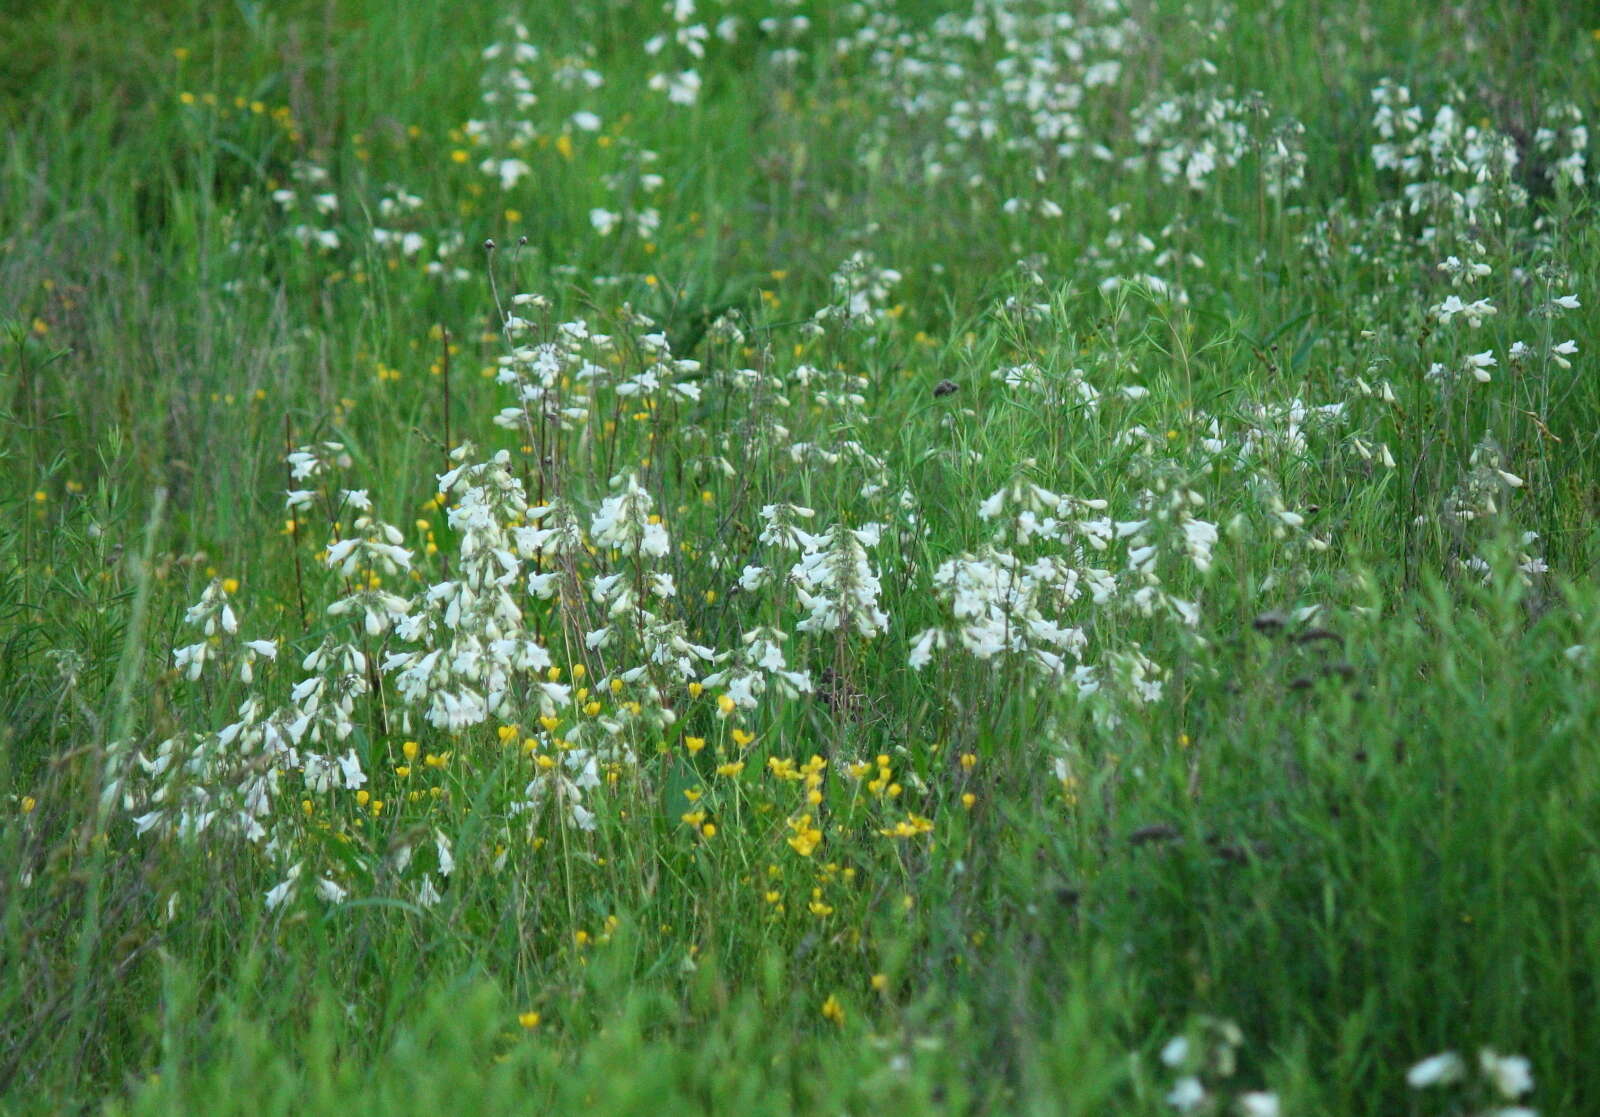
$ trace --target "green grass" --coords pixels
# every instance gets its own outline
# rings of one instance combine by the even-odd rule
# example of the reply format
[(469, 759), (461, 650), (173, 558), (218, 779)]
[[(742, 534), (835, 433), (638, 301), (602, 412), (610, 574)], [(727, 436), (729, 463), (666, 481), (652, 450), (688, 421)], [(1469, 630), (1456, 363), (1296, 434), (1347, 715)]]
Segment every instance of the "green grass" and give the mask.
[[(0, 23), (0, 817), (0, 1106), (19, 1112), (1173, 1112), (1162, 1045), (1185, 1033), (1214, 1058), (1218, 1019), (1241, 1029), (1237, 1070), (1203, 1074), (1223, 1113), (1247, 1090), (1275, 1091), (1284, 1114), (1471, 1114), (1491, 1108), (1484, 1082), (1415, 1091), (1405, 1071), (1436, 1051), (1526, 1054), (1544, 1115), (1599, 1107), (1599, 896), (1600, 384), (1590, 349), (1599, 255), (1592, 184), (1552, 183), (1535, 135), (1550, 105), (1596, 103), (1600, 29), (1567, 4), (1296, 6), (1151, 1), (1067, 8), (1122, 71), (1072, 105), (1071, 152), (1019, 150), (1026, 114), (1010, 106), (994, 142), (951, 132), (1033, 42), (950, 35), (960, 3), (701, 2), (704, 20), (741, 19), (736, 42), (710, 34), (692, 107), (647, 87), (682, 47), (640, 48), (673, 20), (655, 4), (527, 5), (539, 135), (515, 149), (483, 93), (489, 43), (509, 42), (504, 5), (161, 4), (46, 3)], [(362, 530), (336, 490), (362, 488), (415, 552), (416, 580), (383, 572), (383, 588), (407, 594), (461, 575), (466, 530), (432, 499), (453, 447), (509, 455), (532, 504), (559, 494), (585, 527), (622, 472), (637, 474), (672, 537), (668, 555), (639, 561), (597, 545), (526, 567), (574, 572), (554, 603), (514, 587), (522, 621), (585, 698), (543, 711), (526, 672), (499, 713), (453, 733), (409, 712), (382, 655), (408, 645), (327, 608), (380, 570), (326, 571), (326, 545)], [(175, 796), (215, 787), (121, 764), (223, 728), (251, 693), (276, 709), (324, 640), (362, 648), (374, 665), (341, 741), (300, 748), (359, 757), (367, 787), (308, 791), (306, 763), (284, 766), (260, 842), (214, 827), (195, 839), (135, 827), (165, 779)], [(940, 565), (984, 546), (1111, 572), (1116, 591), (1043, 606), (1082, 633), (1097, 695), (1014, 651), (981, 660), (951, 646), (908, 668), (919, 633), (953, 625)], [(643, 664), (636, 606), (617, 610), (611, 647), (585, 649), (602, 574), (641, 590), (648, 572), (672, 574), (677, 596), (644, 604), (718, 653), (765, 625), (817, 691), (719, 713), (722, 686), (619, 672)], [(739, 589), (742, 567), (795, 562), (759, 538), (766, 504), (813, 507), (809, 530), (880, 523), (881, 634), (806, 633), (795, 588)], [(1428, 199), (1408, 213), (1403, 179), (1374, 165), (1373, 87), (1392, 77), (1422, 106), (1513, 138), (1521, 161), (1469, 214)], [(545, 294), (532, 337), (577, 317), (618, 340), (616, 365), (559, 389), (586, 418), (503, 429), (500, 312), (518, 292)], [(1194, 190), (1164, 180), (1142, 132), (1146, 99), (1256, 91), (1264, 110), (1239, 109), (1241, 157)], [(1017, 479), (1106, 505), (1071, 518), (1153, 522), (1104, 549), (1011, 537), (979, 505)], [(225, 583), (244, 638), (280, 642), (249, 685), (225, 668), (184, 679), (172, 651), (202, 639), (184, 611)], [(583, 733), (631, 748), (598, 766), (593, 830), (523, 799)], [(866, 328), (806, 328), (854, 251), (898, 272)], [(659, 328), (693, 393), (617, 394)], [(1304, 184), (1277, 197), (1262, 151), (1286, 119), (1303, 124)], [(351, 456), (338, 478), (290, 482), (285, 449), (333, 439)], [(1475, 329), (1430, 312), (1451, 293), (1498, 309)], [(756, 20), (808, 16), (791, 69), (771, 60), (786, 34)], [(1183, 514), (1218, 527), (1209, 564), (1184, 550)], [(1489, 276), (1457, 288), (1436, 267), (1448, 254), (1488, 264)], [(1424, 375), (1490, 350), (1489, 382)], [(1136, 653), (1164, 685), (1144, 702), (1123, 674)], [(491, 155), (529, 165), (512, 189), (478, 168)], [(1345, 408), (1336, 422), (1284, 418), (1291, 401)], [(286, 530), (285, 489), (327, 488)], [(374, 242), (374, 227), (424, 237), (419, 255)], [(596, 89), (549, 76), (566, 61), (604, 75)], [(305, 885), (278, 907), (266, 898), (297, 863)], [(336, 249), (299, 243), (299, 223), (338, 234)], [(769, 767), (825, 759), (813, 783)], [(1037, 391), (990, 374), (1031, 363)], [(601, 236), (592, 209), (623, 212), (621, 231)], [(399, 188), (422, 199), (411, 212), (379, 209)], [(1572, 292), (1582, 307), (1544, 318), (1545, 303)], [(1155, 545), (1147, 579), (1128, 551)]]

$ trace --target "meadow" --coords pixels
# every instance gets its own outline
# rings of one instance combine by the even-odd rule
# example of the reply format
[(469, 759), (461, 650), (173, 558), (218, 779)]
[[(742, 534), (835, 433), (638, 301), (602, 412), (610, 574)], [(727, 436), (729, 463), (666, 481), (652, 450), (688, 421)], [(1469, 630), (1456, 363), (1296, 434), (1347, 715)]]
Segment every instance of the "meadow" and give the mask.
[(1600, 254), (1587, 122), (1600, 102), (1600, 15), (1556, 1), (1272, 3), (1261, 0), (579, 0), (576, 4), (38, 0), (0, 18), (0, 1108), (12, 1113), (807, 1113), (1559, 1115), (1600, 1111), (1600, 391), (1591, 336)]

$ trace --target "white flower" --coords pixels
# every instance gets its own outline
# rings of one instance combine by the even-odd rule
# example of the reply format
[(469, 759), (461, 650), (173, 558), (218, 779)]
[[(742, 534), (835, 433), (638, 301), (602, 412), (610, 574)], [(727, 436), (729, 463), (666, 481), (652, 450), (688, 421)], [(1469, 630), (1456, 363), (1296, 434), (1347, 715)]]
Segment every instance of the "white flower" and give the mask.
[(1274, 1093), (1263, 1091), (1252, 1091), (1238, 1096), (1238, 1106), (1242, 1117), (1279, 1117), (1280, 1111), (1279, 1100)]
[(1175, 1108), (1181, 1113), (1195, 1112), (1205, 1101), (1207, 1097), (1205, 1090), (1199, 1078), (1191, 1074), (1178, 1079), (1173, 1088), (1166, 1096), (1167, 1103)]
[(803, 550), (815, 548), (817, 538), (801, 528), (799, 521), (812, 519), (815, 515), (814, 509), (790, 504), (768, 504), (760, 510), (765, 525), (759, 537), (761, 543), (789, 550)]
[(530, 592), (542, 600), (548, 600), (553, 597), (559, 588), (561, 573), (557, 571), (530, 574), (528, 578), (528, 587)]
[(1501, 1056), (1488, 1047), (1480, 1051), (1480, 1068), (1504, 1099), (1513, 1100), (1532, 1090), (1534, 1086), (1529, 1059), (1522, 1056)]
[(266, 903), (269, 910), (275, 910), (283, 905), (289, 897), (290, 892), (301, 873), (302, 867), (297, 863), (290, 868), (284, 880), (266, 893)]
[(935, 649), (941, 650), (946, 647), (948, 639), (943, 630), (936, 628), (929, 628), (919, 635), (913, 645), (908, 658), (908, 665), (913, 669), (919, 671), (931, 661)]
[(501, 160), (489, 159), (480, 163), (480, 169), (485, 175), (498, 176), (503, 190), (510, 190), (525, 176), (531, 173), (531, 167), (523, 160), (511, 158)]
[(657, 557), (666, 557), (670, 550), (670, 542), (666, 530), (657, 517), (652, 515), (653, 501), (648, 492), (639, 485), (636, 475), (630, 472), (621, 477), (621, 491), (603, 500), (591, 521), (591, 533), (597, 545), (616, 548), (623, 556), (641, 554)]
[(438, 859), (438, 871), (443, 876), (448, 876), (453, 872), (455, 865), (450, 839), (440, 829), (435, 829), (435, 846)]
[(656, 74), (649, 79), (649, 88), (655, 91), (665, 91), (668, 99), (671, 103), (687, 106), (694, 104), (698, 98), (702, 80), (695, 70), (689, 69), (673, 74)]
[(1465, 1075), (1465, 1064), (1459, 1055), (1453, 1052), (1445, 1052), (1425, 1059), (1410, 1068), (1406, 1076), (1407, 1083), (1413, 1088), (1420, 1089), (1436, 1085), (1447, 1085), (1458, 1081)]
[(1485, 351), (1481, 353), (1468, 355), (1465, 359), (1467, 369), (1473, 377), (1481, 383), (1488, 383), (1491, 379), (1488, 369), (1494, 367), (1497, 363), (1492, 351)]
[(1187, 1060), (1191, 1045), (1185, 1036), (1177, 1036), (1167, 1042), (1163, 1047), (1159, 1056), (1162, 1063), (1169, 1067), (1175, 1068), (1181, 1065)]
[[(1197, 570), (1205, 572), (1210, 569), (1213, 549), (1219, 537), (1218, 529), (1215, 524), (1186, 516), (1181, 520), (1185, 538), (1186, 549)], [(1285, 512), (1286, 516), (1295, 514)]]
[(190, 681), (197, 680), (201, 675), (210, 646), (203, 641), (195, 644), (175, 649), (174, 654), (174, 668), (180, 672)]
[(353, 750), (349, 750), (338, 761), (346, 789), (357, 789), (361, 787), (367, 782), (367, 778), (361, 768), (360, 762)]

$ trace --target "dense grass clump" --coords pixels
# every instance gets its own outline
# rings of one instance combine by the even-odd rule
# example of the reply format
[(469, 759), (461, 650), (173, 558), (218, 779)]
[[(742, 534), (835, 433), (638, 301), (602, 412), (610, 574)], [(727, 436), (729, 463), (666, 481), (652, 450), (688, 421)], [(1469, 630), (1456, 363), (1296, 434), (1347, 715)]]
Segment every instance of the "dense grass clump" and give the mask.
[(17, 1112), (753, 1112), (1581, 1114), (1598, 1108), (1600, 684), (1600, 397), (1589, 326), (1599, 260), (1589, 148), (1600, 24), (1568, 4), (1284, 6), (1216, 1), (602, 0), (569, 6), (162, 2), (142, 9), (48, 2), (0, 20), (0, 622), (0, 1094)]

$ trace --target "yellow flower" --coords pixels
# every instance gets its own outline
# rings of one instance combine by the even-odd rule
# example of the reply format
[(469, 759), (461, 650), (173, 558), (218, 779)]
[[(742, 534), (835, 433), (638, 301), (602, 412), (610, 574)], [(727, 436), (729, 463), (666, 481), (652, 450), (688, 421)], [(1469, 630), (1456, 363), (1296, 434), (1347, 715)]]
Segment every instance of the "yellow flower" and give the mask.
[(870, 977), (870, 984), (872, 989), (877, 992), (882, 993), (886, 991), (888, 987), (888, 978), (886, 974), (882, 973), (876, 973)]
[(738, 728), (732, 730), (732, 737), (736, 744), (742, 747), (748, 746), (755, 738), (754, 734)]
[(969, 752), (963, 754), (960, 758), (960, 763), (962, 768), (967, 771), (971, 771), (975, 766), (977, 762), (977, 758), (975, 754)]
[(838, 1026), (842, 1027), (845, 1021), (845, 1012), (836, 995), (830, 994), (821, 1007), (821, 1016)]
[(24, 796), (21, 801), (21, 807), (22, 813), (27, 814), (32, 812), (37, 807), (37, 802), (35, 798), (31, 796)]
[(403, 743), (402, 748), (403, 754), (408, 761), (413, 761), (417, 758), (419, 751), (419, 746), (417, 742), (408, 740)]
[(803, 814), (789, 820), (787, 824), (794, 833), (786, 840), (791, 848), (802, 857), (810, 857), (822, 839), (824, 833), (814, 825), (812, 815)]
[(698, 682), (690, 682), (687, 687), (690, 698), (698, 698), (703, 693), (704, 687)]
[(974, 793), (968, 792), (962, 795), (961, 801), (964, 808), (970, 810), (975, 805), (976, 797)]
[(736, 777), (741, 773), (745, 766), (745, 761), (737, 761), (719, 765), (716, 770), (717, 775), (725, 777)]
[(521, 1027), (525, 1029), (530, 1030), (537, 1028), (541, 1021), (541, 1014), (536, 1011), (528, 1011), (518, 1015), (518, 1022)]
[(724, 716), (732, 714), (736, 708), (734, 700), (728, 695), (724, 694), (717, 697), (717, 705), (720, 713)]
[(686, 736), (684, 740), (685, 745), (691, 755), (696, 754), (704, 748), (706, 744), (705, 738)]
[(934, 828), (933, 823), (928, 819), (909, 812), (907, 817), (888, 828), (880, 829), (879, 833), (885, 837), (908, 838), (932, 832)]

